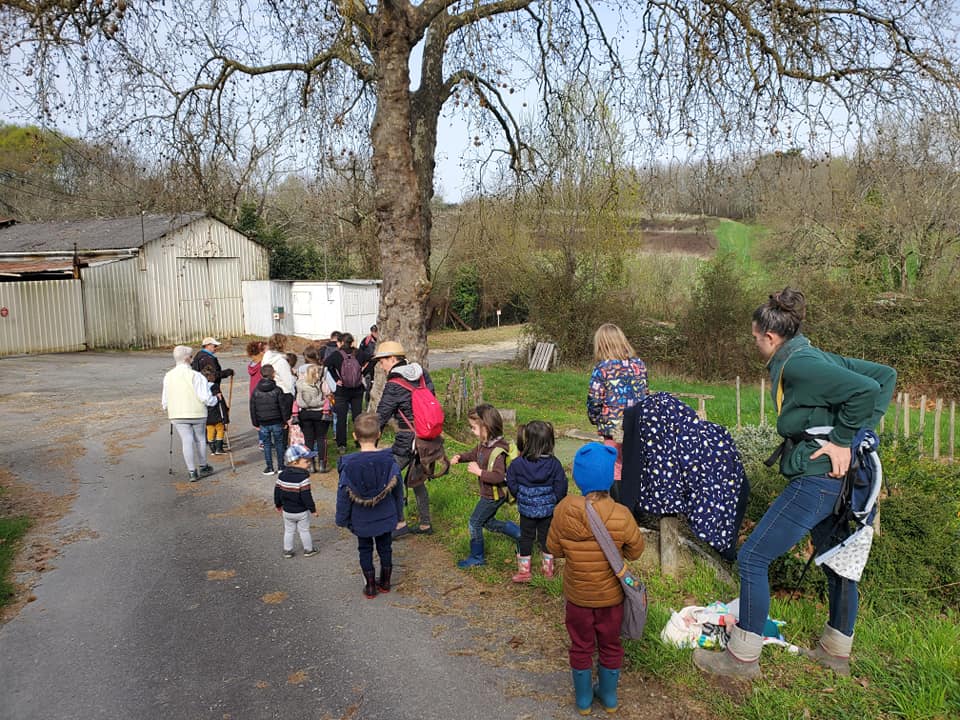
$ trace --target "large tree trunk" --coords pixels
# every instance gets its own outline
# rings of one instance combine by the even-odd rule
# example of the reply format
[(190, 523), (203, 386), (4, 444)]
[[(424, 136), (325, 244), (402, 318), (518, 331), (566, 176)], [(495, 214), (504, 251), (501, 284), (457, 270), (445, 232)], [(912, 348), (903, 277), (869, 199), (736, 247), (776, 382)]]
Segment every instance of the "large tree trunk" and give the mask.
[(426, 309), (431, 287), (429, 276), (429, 225), (425, 227), (422, 207), (424, 195), (420, 188), (421, 178), (415, 169), (411, 144), (411, 117), (409, 60), (412, 46), (402, 18), (385, 18), (382, 27), (393, 27), (393, 32), (384, 32), (378, 44), (378, 104), (371, 131), (377, 229), (383, 279), (380, 307), (380, 336), (382, 340), (397, 340), (404, 346), (409, 359), (425, 363), (427, 354)]

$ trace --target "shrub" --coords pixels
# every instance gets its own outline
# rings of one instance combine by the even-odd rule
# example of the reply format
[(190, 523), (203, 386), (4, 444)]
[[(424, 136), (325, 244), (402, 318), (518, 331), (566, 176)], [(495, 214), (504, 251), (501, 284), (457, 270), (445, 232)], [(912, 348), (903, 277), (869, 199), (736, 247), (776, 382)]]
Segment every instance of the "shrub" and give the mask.
[(684, 337), (686, 370), (704, 379), (729, 378), (745, 373), (755, 363), (755, 352), (749, 330), (750, 317), (758, 302), (745, 276), (745, 271), (732, 253), (721, 253), (702, 265), (692, 304), (680, 325)]
[[(916, 448), (909, 444), (895, 448), (884, 446), (881, 452), (888, 495), (879, 501), (880, 528), (861, 581), (863, 597), (881, 602), (912, 605), (935, 602), (956, 607), (960, 600), (960, 467), (916, 458)], [(747, 426), (732, 432), (750, 481), (751, 491), (746, 517), (748, 527), (758, 521), (785, 486), (786, 480), (773, 468), (767, 468), (763, 462), (780, 440), (771, 426)], [(812, 547), (806, 539), (794, 549), (771, 564), (769, 575), (772, 590), (794, 590), (798, 582)], [(826, 584), (823, 572), (812, 566), (799, 589), (805, 593), (826, 597)]]

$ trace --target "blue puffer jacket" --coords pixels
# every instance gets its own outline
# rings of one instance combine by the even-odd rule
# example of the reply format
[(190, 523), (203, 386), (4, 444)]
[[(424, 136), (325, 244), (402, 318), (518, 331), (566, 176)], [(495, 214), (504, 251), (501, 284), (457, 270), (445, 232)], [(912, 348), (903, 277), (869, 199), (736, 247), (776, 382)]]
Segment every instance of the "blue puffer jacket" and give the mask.
[(545, 456), (532, 460), (521, 456), (512, 461), (507, 469), (506, 482), (510, 491), (517, 499), (518, 511), (521, 516), (532, 518), (543, 518), (551, 516), (557, 503), (567, 494), (568, 480), (561, 463), (553, 456)]

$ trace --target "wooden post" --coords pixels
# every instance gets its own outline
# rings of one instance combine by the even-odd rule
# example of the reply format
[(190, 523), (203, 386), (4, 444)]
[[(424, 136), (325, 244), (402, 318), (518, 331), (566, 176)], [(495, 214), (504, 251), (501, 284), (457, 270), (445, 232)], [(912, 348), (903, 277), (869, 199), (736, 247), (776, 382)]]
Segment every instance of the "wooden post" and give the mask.
[(766, 424), (765, 415), (765, 399), (766, 395), (765, 386), (765, 378), (761, 376), (760, 393), (760, 424), (761, 426)]
[(950, 446), (949, 451), (949, 458), (952, 463), (954, 460), (955, 436), (955, 421), (956, 401), (951, 399), (949, 425)]
[(919, 456), (922, 457), (924, 449), (925, 421), (926, 407), (927, 395), (921, 395), (919, 416), (918, 443)]
[(675, 517), (662, 517), (659, 522), (660, 536), (660, 554), (661, 572), (670, 577), (679, 577), (681, 568), (680, 538), (679, 519)]
[(936, 400), (935, 413), (935, 422), (933, 434), (933, 460), (939, 460), (940, 454), (940, 430), (943, 405), (943, 401), (941, 397)]
[(707, 420), (706, 402), (706, 398), (702, 397), (698, 397), (698, 409), (697, 413), (701, 420)]
[(738, 430), (742, 427), (741, 418), (741, 380), (739, 374), (736, 378), (736, 426)]
[(903, 427), (905, 440), (910, 438), (910, 398), (909, 393), (903, 393), (903, 410), (904, 408), (903, 417), (904, 423)]
[(902, 399), (902, 393), (898, 393), (896, 398), (895, 405), (894, 425), (893, 434), (893, 444), (895, 448), (898, 445), (900, 426)]

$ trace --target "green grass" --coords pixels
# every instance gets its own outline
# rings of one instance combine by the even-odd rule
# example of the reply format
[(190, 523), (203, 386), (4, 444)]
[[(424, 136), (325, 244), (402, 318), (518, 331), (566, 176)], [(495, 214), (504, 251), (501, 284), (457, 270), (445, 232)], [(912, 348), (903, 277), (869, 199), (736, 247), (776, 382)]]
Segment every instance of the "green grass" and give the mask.
[(13, 596), (14, 589), (9, 580), (10, 569), (18, 542), (26, 532), (30, 524), (29, 519), (24, 517), (9, 518), (0, 516), (0, 607), (5, 606)]
[[(960, 619), (956, 611), (905, 609), (894, 592), (863, 598), (858, 624), (852, 679), (837, 678), (804, 659), (777, 647), (765, 648), (762, 664), (764, 677), (739, 693), (722, 693), (693, 668), (690, 651), (666, 647), (658, 639), (674, 608), (736, 598), (737, 588), (718, 581), (711, 569), (698, 564), (694, 571), (679, 580), (648, 572), (645, 577), (651, 602), (646, 633), (642, 640), (625, 642), (628, 670), (659, 678), (704, 708), (704, 717), (757, 720), (902, 718), (936, 720), (960, 717)], [(590, 430), (584, 410), (590, 368), (568, 369), (550, 373), (537, 373), (506, 365), (481, 368), (485, 399), (498, 407), (515, 409), (520, 423), (535, 418), (553, 421), (560, 434), (571, 428)], [(468, 552), (467, 520), (477, 498), (476, 480), (457, 465), (448, 476), (429, 482), (437, 539), (459, 559)], [(785, 621), (784, 633), (791, 642), (809, 647), (823, 625), (827, 611), (820, 598), (772, 599), (771, 616)], [(736, 425), (736, 392), (734, 384), (703, 384), (652, 374), (651, 389), (713, 395), (707, 402), (708, 418), (730, 427)], [(506, 537), (487, 534), (488, 565), (469, 572), (510, 593), (514, 546)], [(759, 420), (759, 383), (742, 386), (741, 423), (756, 424)], [(539, 576), (532, 585), (552, 598), (562, 595), (561, 579), (546, 580)], [(433, 372), (439, 388), (445, 387), (450, 371)], [(459, 452), (469, 446), (450, 439), (448, 454)], [(507, 507), (498, 514), (502, 519), (517, 519), (515, 508)], [(767, 423), (775, 420), (767, 402)], [(886, 425), (892, 430), (892, 409)], [(696, 400), (684, 399), (695, 408)]]

